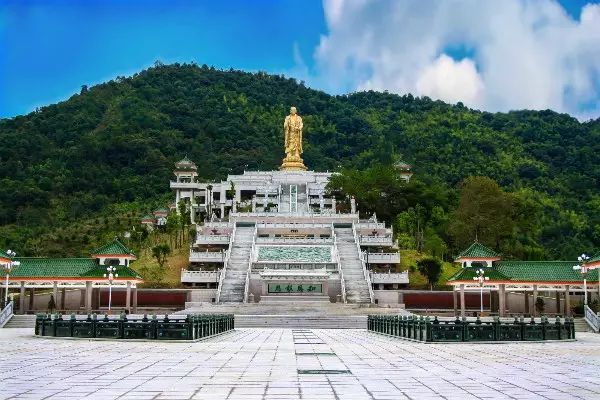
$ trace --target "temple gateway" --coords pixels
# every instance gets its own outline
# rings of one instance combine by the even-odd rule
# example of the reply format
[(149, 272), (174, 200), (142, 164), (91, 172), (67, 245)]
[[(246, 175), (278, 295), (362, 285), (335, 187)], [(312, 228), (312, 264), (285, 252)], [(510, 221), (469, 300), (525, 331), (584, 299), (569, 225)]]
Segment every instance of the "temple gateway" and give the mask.
[[(175, 195), (175, 206), (183, 201), (191, 212), (192, 223), (197, 223), (197, 234), (190, 251), (190, 268), (181, 272), (181, 281), (186, 285), (206, 290), (191, 301), (225, 303), (301, 301), (399, 305), (403, 302), (399, 290), (408, 284), (408, 273), (392, 273), (393, 267), (400, 262), (400, 256), (394, 243), (392, 229), (372, 216), (367, 219), (360, 219), (354, 198), (338, 199), (327, 194), (326, 187), (333, 173), (308, 170), (302, 158), (302, 119), (293, 106), (283, 125), (285, 144), (285, 157), (278, 171), (246, 171), (238, 175), (230, 175), (222, 182), (199, 182), (196, 164), (185, 158), (175, 164), (175, 180), (169, 184)], [(398, 166), (399, 176), (408, 181), (411, 175), (410, 166), (401, 162)]]

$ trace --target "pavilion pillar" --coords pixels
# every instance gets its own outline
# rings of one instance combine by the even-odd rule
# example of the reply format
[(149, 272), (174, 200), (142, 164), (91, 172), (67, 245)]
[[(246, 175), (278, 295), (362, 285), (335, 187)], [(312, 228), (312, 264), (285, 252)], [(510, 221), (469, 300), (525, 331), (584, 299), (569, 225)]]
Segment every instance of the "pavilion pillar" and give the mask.
[(336, 212), (336, 201), (335, 197), (332, 197), (332, 213), (335, 214)]
[(91, 313), (92, 309), (92, 281), (86, 281), (85, 296), (85, 310), (87, 313)]
[(53, 283), (53, 295), (56, 308), (58, 308), (58, 303), (59, 305), (58, 298), (58, 283), (59, 282), (55, 281)]
[(225, 218), (225, 203), (220, 203), (220, 208), (221, 214), (220, 218)]
[(126, 298), (126, 302), (125, 306), (127, 313), (130, 313), (131, 312), (130, 307), (131, 309), (131, 281), (127, 281)]
[(557, 291), (555, 291), (555, 300), (556, 314), (559, 315), (561, 314), (561, 304), (560, 297), (560, 293), (557, 289)]
[(35, 290), (32, 286), (29, 291), (30, 292), (29, 305), (29, 311), (32, 311), (34, 308), (34, 300)]
[(530, 314), (530, 304), (528, 291), (523, 291), (524, 297), (524, 314)]
[(498, 300), (499, 304), (499, 314), (500, 318), (505, 316), (506, 308), (506, 297), (505, 284), (499, 284), (499, 296)]
[(535, 318), (537, 315), (537, 311), (536, 306), (538, 294), (538, 287), (537, 285), (533, 285), (533, 307), (532, 314)]
[(61, 310), (65, 310), (65, 305), (66, 289), (63, 287), (61, 290), (61, 300), (60, 304)]
[(137, 313), (138, 298), (137, 297), (137, 286), (133, 288), (132, 304), (133, 303), (132, 309), (132, 313), (135, 314)]
[(351, 200), (351, 213), (354, 214), (356, 213), (356, 201), (354, 197), (355, 196), (352, 196), (350, 202)]
[(19, 300), (19, 313), (21, 314), (25, 314), (25, 281), (21, 281), (20, 293)]
[(460, 287), (460, 303), (461, 313), (461, 317), (465, 317), (465, 288), (464, 284), (461, 284)]
[(458, 294), (456, 290), (456, 287), (453, 287), (453, 304), (454, 316), (458, 316)]
[(565, 303), (564, 307), (565, 307), (564, 315), (566, 316), (570, 316), (571, 314), (570, 295), (569, 291), (571, 286), (567, 285), (565, 287)]

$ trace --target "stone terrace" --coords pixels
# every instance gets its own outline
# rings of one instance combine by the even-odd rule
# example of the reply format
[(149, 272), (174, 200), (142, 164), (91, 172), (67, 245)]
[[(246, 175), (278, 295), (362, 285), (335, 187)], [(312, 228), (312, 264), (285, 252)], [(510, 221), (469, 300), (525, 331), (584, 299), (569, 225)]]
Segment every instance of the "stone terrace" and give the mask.
[(30, 329), (2, 329), (0, 333), (0, 398), (41, 398), (206, 399), (421, 399), (435, 398), (458, 399), (493, 398), (504, 399), (599, 399), (600, 392), (597, 378), (600, 374), (600, 335), (580, 333), (576, 342), (494, 344), (425, 344), (409, 342), (357, 330), (279, 329), (240, 329), (202, 342), (184, 343), (67, 340), (34, 338)]

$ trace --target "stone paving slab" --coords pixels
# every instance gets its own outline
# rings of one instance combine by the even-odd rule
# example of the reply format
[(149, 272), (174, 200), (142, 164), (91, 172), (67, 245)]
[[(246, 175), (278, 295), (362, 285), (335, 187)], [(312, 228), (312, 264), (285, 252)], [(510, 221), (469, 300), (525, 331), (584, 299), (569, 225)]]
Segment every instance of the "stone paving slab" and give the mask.
[(359, 330), (295, 329), (247, 329), (236, 330), (202, 342), (179, 343), (106, 341), (62, 341), (31, 337), (31, 329), (0, 329), (0, 399), (316, 399), (600, 399), (600, 334), (580, 333), (576, 342), (488, 344), (424, 344), (405, 341)]

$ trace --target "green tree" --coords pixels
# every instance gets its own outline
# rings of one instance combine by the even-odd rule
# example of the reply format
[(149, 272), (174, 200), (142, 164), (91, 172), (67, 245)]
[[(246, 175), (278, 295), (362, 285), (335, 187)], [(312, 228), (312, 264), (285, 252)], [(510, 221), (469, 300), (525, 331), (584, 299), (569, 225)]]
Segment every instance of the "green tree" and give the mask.
[(427, 257), (422, 259), (417, 262), (417, 269), (421, 275), (423, 275), (427, 280), (430, 286), (430, 290), (433, 290), (433, 285), (437, 283), (442, 273), (442, 264), (440, 260), (436, 258), (431, 257)]
[(166, 244), (160, 244), (158, 245), (153, 247), (152, 250), (152, 256), (156, 259), (158, 264), (159, 264), (160, 269), (164, 269), (165, 264), (169, 255), (171, 254), (171, 248)]

